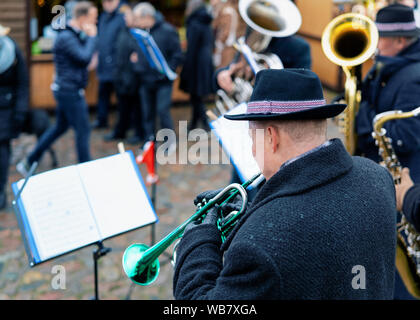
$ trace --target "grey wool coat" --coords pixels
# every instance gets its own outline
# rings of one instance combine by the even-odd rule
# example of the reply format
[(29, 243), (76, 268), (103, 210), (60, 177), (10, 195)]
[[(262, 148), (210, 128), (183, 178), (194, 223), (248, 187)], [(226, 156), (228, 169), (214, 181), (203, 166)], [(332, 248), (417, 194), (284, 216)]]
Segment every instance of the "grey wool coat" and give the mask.
[(202, 224), (186, 232), (178, 248), (173, 287), (175, 299), (248, 299), (393, 299), (396, 231), (395, 190), (391, 176), (386, 170), (369, 159), (350, 156), (339, 139), (333, 139), (330, 144), (282, 166), (279, 171), (264, 184), (242, 218), (223, 244), (216, 226)]

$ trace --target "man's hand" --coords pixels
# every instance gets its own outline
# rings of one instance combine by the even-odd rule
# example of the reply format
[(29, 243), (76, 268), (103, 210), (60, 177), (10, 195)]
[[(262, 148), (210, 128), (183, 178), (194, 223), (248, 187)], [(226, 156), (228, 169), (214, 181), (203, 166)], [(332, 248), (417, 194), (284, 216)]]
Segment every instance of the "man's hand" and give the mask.
[(138, 62), (138, 54), (135, 52), (133, 52), (130, 56), (130, 61), (135, 64), (136, 63)]
[[(222, 189), (212, 190), (206, 191), (199, 194), (194, 200), (194, 205), (198, 206), (197, 205), (203, 202), (205, 198), (207, 203), (208, 202), (223, 190), (225, 188), (220, 188)], [(238, 209), (239, 211), (242, 205), (242, 199), (239, 193), (236, 196), (227, 203), (222, 205), (220, 205), (223, 211), (226, 212), (236, 210), (236, 208), (240, 208)]]
[(232, 74), (231, 74), (230, 70), (222, 70), (217, 76), (217, 81), (219, 86), (226, 92), (230, 94), (234, 89), (234, 85), (233, 81), (231, 77)]
[(229, 69), (221, 71), (217, 76), (217, 80), (218, 84), (223, 90), (229, 94), (233, 93), (234, 87), (234, 83), (232, 79), (232, 75), (233, 75), (244, 66), (242, 62), (238, 62), (230, 65)]
[(215, 206), (209, 209), (205, 217), (202, 222), (196, 221), (192, 222), (185, 227), (184, 234), (189, 231), (200, 225), (212, 225), (216, 226), (217, 222), (219, 216), (220, 208), (217, 204)]
[(97, 34), (97, 26), (93, 24), (83, 24), (81, 27), (82, 31), (84, 31), (85, 32), (87, 36), (91, 37), (95, 37)]
[(404, 198), (406, 193), (414, 184), (410, 176), (410, 172), (408, 168), (403, 168), (402, 172), (401, 173), (401, 183), (396, 185), (396, 195), (397, 207), (397, 211), (402, 211)]

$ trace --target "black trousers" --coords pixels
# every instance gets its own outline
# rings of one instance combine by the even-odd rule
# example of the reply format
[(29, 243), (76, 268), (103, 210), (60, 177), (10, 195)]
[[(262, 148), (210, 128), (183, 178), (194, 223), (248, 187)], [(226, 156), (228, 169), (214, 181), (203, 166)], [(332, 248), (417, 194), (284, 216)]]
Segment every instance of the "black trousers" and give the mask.
[(111, 95), (114, 90), (114, 83), (111, 81), (100, 81), (99, 84), (98, 96), (97, 111), (97, 119), (98, 123), (102, 126), (107, 126), (108, 124), (108, 115), (111, 103)]
[(190, 125), (191, 129), (197, 127), (200, 120), (202, 124), (206, 126), (207, 125), (207, 117), (205, 111), (205, 106), (203, 102), (203, 97), (199, 96), (195, 94), (190, 94), (190, 102), (192, 106), (192, 117)]
[(141, 106), (140, 98), (137, 91), (136, 93), (132, 95), (122, 94), (117, 94), (118, 100), (118, 120), (116, 125), (114, 129), (114, 136), (121, 138), (125, 138), (127, 132), (133, 124), (135, 131), (135, 135), (143, 140), (144, 135), (142, 123)]
[(9, 167), (10, 155), (10, 140), (6, 140), (4, 141), (0, 141), (0, 193), (2, 193), (6, 191), (7, 184), (8, 180)]

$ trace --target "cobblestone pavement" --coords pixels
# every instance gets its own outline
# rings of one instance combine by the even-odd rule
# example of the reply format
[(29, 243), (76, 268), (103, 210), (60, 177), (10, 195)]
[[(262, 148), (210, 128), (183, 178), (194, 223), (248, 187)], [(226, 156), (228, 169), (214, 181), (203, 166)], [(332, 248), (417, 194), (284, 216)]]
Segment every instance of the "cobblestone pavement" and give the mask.
[[(6, 210), (0, 211), (0, 299), (91, 299), (94, 294), (93, 252), (96, 246), (91, 246), (30, 268), (28, 264), (28, 259), (21, 240), (21, 234), (13, 211), (10, 206)], [(160, 181), (157, 187), (156, 211), (160, 220), (155, 229), (156, 240), (160, 239), (193, 214), (194, 210), (193, 200), (197, 194), (205, 190), (215, 189), (226, 186), (230, 182), (231, 165), (208, 165), (200, 164), (194, 165), (190, 163), (186, 165), (176, 164), (158, 166)], [(149, 226), (105, 241), (104, 245), (113, 250), (99, 260), (99, 294), (101, 299), (173, 299), (172, 290), (173, 269), (170, 263), (162, 263), (159, 277), (152, 285), (145, 287), (133, 285), (123, 272), (121, 264), (121, 258), (126, 247), (135, 242), (150, 244), (152, 228)], [(13, 142), (13, 156), (11, 160), (8, 194), (9, 205), (12, 199), (10, 184), (21, 178), (15, 169), (15, 163), (31, 150), (36, 142), (33, 136), (23, 135)], [(73, 132), (69, 131), (55, 143), (54, 148), (57, 153), (60, 167), (76, 163), (76, 155), (74, 145)], [(117, 153), (117, 142), (103, 142), (103, 137), (109, 130), (93, 130), (91, 138), (92, 159), (96, 159)], [(64, 267), (66, 277), (65, 289), (53, 289), (52, 282), (55, 275), (53, 268), (56, 264)], [(185, 105), (172, 108), (174, 122), (190, 119), (190, 109)], [(51, 170), (51, 159), (47, 153), (42, 160), (37, 172)], [(330, 121), (330, 136), (338, 136), (336, 126)], [(139, 146), (125, 144), (126, 148), (137, 154)], [(142, 165), (140, 169), (144, 178), (147, 171)], [(115, 122), (115, 112), (112, 112), (111, 124)], [(161, 261), (167, 260), (167, 256), (161, 256)], [(167, 252), (173, 252), (170, 247)]]

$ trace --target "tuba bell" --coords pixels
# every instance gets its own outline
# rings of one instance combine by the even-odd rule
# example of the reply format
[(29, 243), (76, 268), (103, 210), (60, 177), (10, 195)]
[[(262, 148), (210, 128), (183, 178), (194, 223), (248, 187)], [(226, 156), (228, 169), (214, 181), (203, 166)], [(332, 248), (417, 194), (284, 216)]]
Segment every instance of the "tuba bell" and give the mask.
[(299, 10), (295, 4), (289, 0), (239, 0), (239, 12), (242, 18), (248, 26), (247, 34), (242, 41), (246, 43), (253, 52), (253, 56), (261, 68), (279, 69), (283, 68), (283, 64), (277, 55), (269, 53), (262, 53), (268, 46), (273, 37), (287, 37), (296, 33), (299, 29), (302, 22), (302, 18)]
[(301, 15), (295, 4), (289, 0), (239, 0), (239, 11), (242, 18), (251, 29), (247, 37), (247, 42), (251, 49), (256, 52), (260, 52), (266, 49), (272, 37), (286, 37), (295, 34), (300, 28), (302, 21)]
[(347, 106), (339, 119), (339, 124), (340, 130), (345, 136), (345, 145), (348, 152), (353, 155), (355, 152), (357, 144), (357, 139), (355, 131), (355, 118), (358, 111), (361, 99), (360, 83), (361, 81), (361, 65), (366, 61), (373, 56), (376, 50), (379, 37), (377, 28), (372, 20), (364, 15), (352, 13), (347, 13), (334, 18), (325, 28), (322, 35), (322, 48), (327, 58), (335, 64), (341, 66), (346, 76), (345, 87), (345, 99)]
[[(302, 19), (299, 11), (295, 4), (289, 0), (284, 0), (280, 1), (276, 0), (239, 0), (239, 14), (248, 26), (246, 35), (236, 40), (233, 46), (239, 52), (245, 56), (246, 60), (254, 74), (263, 69), (282, 69), (283, 65), (280, 59), (277, 55), (270, 53), (262, 53), (268, 46), (273, 37), (286, 37), (295, 34), (301, 26)], [(233, 93), (229, 94), (220, 89), (217, 91), (216, 106), (219, 114), (223, 114), (239, 104), (248, 101), (252, 93), (253, 88), (249, 80), (242, 76), (234, 79), (235, 88)]]

